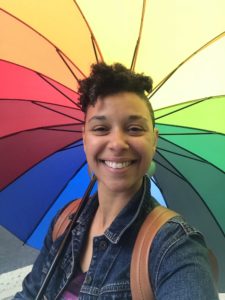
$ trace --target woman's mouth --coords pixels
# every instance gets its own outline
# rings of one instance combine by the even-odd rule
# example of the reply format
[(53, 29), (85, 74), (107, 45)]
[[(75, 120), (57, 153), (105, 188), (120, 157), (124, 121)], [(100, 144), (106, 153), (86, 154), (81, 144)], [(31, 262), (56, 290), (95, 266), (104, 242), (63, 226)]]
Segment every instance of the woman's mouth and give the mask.
[(105, 165), (113, 169), (122, 169), (127, 167), (134, 163), (134, 159), (132, 162), (131, 160), (122, 162), (118, 162), (106, 160), (101, 160)]

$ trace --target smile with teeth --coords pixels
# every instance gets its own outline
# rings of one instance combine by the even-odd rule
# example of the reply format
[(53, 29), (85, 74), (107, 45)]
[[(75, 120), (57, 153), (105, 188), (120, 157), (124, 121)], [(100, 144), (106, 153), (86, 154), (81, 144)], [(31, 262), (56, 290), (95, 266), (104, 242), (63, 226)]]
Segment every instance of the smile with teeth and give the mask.
[(133, 163), (133, 161), (118, 162), (110, 161), (102, 161), (109, 167), (115, 169), (121, 169), (127, 167)]

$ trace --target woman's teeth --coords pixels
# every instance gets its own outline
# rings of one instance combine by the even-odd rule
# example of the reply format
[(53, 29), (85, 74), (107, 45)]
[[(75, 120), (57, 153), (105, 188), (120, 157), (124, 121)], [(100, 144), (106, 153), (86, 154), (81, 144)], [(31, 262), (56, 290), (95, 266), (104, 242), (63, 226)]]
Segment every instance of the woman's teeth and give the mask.
[(108, 161), (104, 161), (105, 164), (109, 167), (115, 169), (121, 169), (126, 167), (132, 164), (132, 161), (121, 162), (117, 163), (119, 162)]

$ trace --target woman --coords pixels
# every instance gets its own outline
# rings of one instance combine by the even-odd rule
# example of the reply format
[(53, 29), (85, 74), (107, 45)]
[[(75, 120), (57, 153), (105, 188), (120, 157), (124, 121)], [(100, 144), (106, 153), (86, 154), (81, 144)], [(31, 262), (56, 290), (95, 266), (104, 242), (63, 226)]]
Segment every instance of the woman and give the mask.
[[(79, 218), (72, 232), (71, 240), (64, 254), (63, 258), (57, 267), (45, 293), (45, 299), (107, 299), (131, 299), (130, 280), (130, 263), (133, 248), (137, 234), (148, 213), (158, 204), (150, 195), (150, 181), (145, 174), (153, 158), (156, 148), (158, 132), (154, 125), (154, 118), (151, 106), (145, 94), (151, 92), (152, 83), (151, 78), (132, 72), (119, 64), (109, 66), (103, 63), (92, 66), (92, 74), (86, 79), (80, 82), (80, 103), (85, 115), (85, 122), (83, 132), (83, 140), (89, 168), (96, 175), (98, 182), (98, 192), (88, 203)], [(201, 234), (189, 225), (180, 217), (175, 217), (163, 226), (155, 238), (149, 256), (149, 269), (153, 291), (156, 299), (162, 300), (181, 299), (209, 300), (218, 299), (217, 293), (215, 289), (209, 264), (206, 245)], [(63, 237), (52, 242), (52, 229), (56, 220), (54, 220), (47, 236), (42, 250), (34, 265), (32, 272), (25, 278), (22, 292), (16, 295), (14, 299), (34, 299), (49, 268)]]

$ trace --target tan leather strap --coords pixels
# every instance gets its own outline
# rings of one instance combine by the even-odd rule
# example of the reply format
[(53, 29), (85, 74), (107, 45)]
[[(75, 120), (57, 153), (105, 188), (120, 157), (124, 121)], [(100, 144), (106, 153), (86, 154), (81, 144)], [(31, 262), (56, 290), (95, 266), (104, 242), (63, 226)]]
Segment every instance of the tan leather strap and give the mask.
[(208, 248), (208, 255), (211, 269), (215, 284), (217, 287), (219, 280), (219, 269), (218, 262), (216, 257), (210, 248), (209, 250)]
[(132, 254), (130, 278), (131, 286), (132, 300), (153, 300), (154, 298), (153, 292), (151, 287), (149, 271), (148, 272), (149, 260), (149, 254), (152, 242), (159, 229), (170, 219), (178, 214), (173, 211), (161, 206), (157, 206), (146, 218), (138, 234)]
[(53, 229), (52, 236), (52, 240), (54, 241), (63, 234), (70, 223), (71, 221), (70, 216), (77, 211), (78, 208), (81, 201), (81, 199), (77, 199), (69, 204), (62, 212), (57, 219)]

